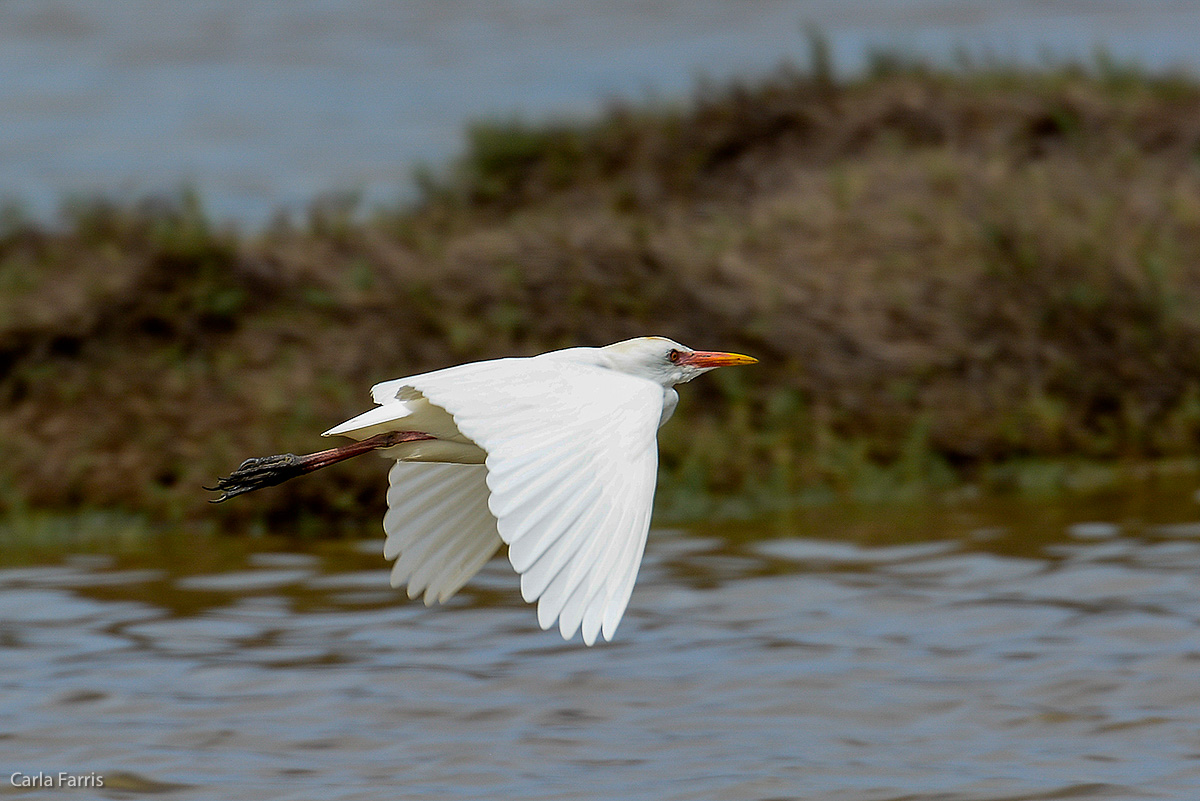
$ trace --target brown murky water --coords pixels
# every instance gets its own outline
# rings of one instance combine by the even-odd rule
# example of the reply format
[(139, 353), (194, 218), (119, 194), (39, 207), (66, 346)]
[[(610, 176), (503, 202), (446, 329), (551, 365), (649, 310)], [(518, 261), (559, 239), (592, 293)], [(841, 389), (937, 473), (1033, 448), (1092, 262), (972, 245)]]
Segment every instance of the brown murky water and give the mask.
[(124, 556), (75, 555), (0, 572), (0, 788), (15, 795), (12, 773), (97, 775), (105, 787), (54, 791), (54, 797), (322, 799), (836, 799), (840, 801), (1200, 798), (1200, 505), (1182, 488), (1081, 503), (812, 512), (788, 521), (654, 532), (645, 567), (616, 642), (588, 649), (539, 630), (505, 562), (496, 561), (447, 609), (427, 609), (388, 589), (378, 539), (286, 550), (270, 542), (173, 540)]

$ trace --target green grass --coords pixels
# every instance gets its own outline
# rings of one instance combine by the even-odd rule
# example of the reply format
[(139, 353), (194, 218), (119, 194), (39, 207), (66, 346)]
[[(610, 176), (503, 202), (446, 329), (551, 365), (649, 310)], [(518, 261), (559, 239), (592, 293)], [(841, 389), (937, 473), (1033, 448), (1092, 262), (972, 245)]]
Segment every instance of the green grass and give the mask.
[(662, 431), (659, 506), (661, 519), (743, 514), (839, 499), (862, 503), (917, 501), (976, 490), (1035, 494), (1121, 480), (1130, 464), (1190, 463), (1200, 441), (1200, 85), (1179, 75), (1153, 75), (1099, 56), (1094, 65), (1025, 70), (997, 64), (946, 70), (881, 55), (866, 76), (839, 81), (816, 45), (810, 65), (748, 83), (704, 88), (687, 104), (613, 107), (590, 121), (544, 125), (496, 121), (472, 127), (468, 153), (446, 171), (424, 173), (422, 199), (412, 207), (364, 213), (355, 197), (324, 199), (301, 226), (282, 221), (259, 233), (214, 226), (193, 194), (123, 206), (101, 200), (72, 203), (56, 226), (36, 225), (11, 206), (0, 218), (0, 516), (34, 539), (54, 539), (55, 517), (77, 509), (114, 510), (146, 522), (294, 531), (307, 536), (378, 526), (385, 466), (368, 458), (217, 508), (199, 488), (251, 455), (320, 449), (317, 433), (366, 407), (372, 382), (465, 361), (660, 333), (697, 347), (751, 352), (759, 366), (715, 373), (685, 387), (678, 416)]

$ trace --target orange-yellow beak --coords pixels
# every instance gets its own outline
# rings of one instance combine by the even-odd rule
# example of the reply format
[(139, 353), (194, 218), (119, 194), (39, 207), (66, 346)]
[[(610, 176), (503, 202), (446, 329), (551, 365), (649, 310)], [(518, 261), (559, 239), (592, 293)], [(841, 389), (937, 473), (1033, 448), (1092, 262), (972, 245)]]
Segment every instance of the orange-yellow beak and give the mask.
[(701, 368), (711, 368), (728, 366), (745, 365), (757, 363), (757, 359), (750, 356), (733, 353), (701, 351), (692, 351), (681, 354), (678, 363)]

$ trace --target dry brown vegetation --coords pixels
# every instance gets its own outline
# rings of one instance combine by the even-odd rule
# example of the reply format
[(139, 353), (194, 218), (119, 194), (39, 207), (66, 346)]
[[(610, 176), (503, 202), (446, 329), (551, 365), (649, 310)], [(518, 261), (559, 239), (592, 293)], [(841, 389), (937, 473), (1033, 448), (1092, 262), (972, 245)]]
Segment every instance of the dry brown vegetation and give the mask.
[(1200, 436), (1200, 87), (1185, 79), (1083, 71), (942, 73), (905, 68), (838, 85), (819, 75), (782, 74), (754, 85), (709, 90), (685, 109), (617, 108), (585, 126), (480, 125), (469, 154), (448, 175), (426, 181), (419, 206), (363, 219), (335, 206), (315, 210), (307, 226), (278, 225), (255, 236), (216, 230), (192, 201), (79, 208), (54, 228), (10, 220), (0, 243), (0, 502), (13, 508), (117, 507), (163, 517), (221, 520), (233, 527), (256, 517), (278, 527), (374, 526), (382, 504), (384, 466), (368, 458), (214, 509), (199, 488), (249, 455), (318, 449), (316, 433), (364, 408), (372, 382), (458, 362), (656, 333), (699, 347), (752, 352), (762, 365), (713, 375), (686, 388), (679, 416), (663, 433), (662, 508), (679, 515), (708, 510), (710, 498), (736, 496), (754, 505), (786, 503), (815, 491), (888, 494), (1004, 477), (1004, 466), (1032, 458), (1112, 460), (1191, 456)]

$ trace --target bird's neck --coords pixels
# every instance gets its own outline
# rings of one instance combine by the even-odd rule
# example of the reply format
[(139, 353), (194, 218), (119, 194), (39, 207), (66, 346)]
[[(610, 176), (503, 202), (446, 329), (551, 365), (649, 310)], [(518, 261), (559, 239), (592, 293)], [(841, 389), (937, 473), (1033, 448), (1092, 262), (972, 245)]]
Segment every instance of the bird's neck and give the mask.
[(659, 427), (665, 424), (673, 414), (678, 404), (679, 398), (677, 391), (673, 388), (664, 388), (663, 408), (659, 423)]

